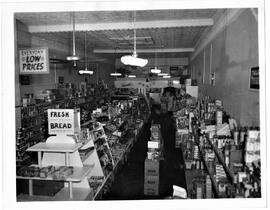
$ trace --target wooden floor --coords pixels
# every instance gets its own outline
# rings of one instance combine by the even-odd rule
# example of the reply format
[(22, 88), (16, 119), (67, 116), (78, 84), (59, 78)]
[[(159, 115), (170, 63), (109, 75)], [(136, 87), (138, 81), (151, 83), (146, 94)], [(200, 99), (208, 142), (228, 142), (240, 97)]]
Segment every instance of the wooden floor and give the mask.
[(156, 123), (160, 122), (161, 126), (162, 135), (167, 147), (164, 160), (160, 162), (160, 175), (159, 196), (148, 196), (144, 195), (144, 163), (147, 153), (147, 142), (150, 137), (150, 124), (151, 120), (150, 118), (149, 123), (144, 126), (143, 130), (139, 139), (133, 148), (129, 156), (128, 161), (118, 173), (113, 184), (111, 190), (102, 198), (105, 200), (129, 200), (152, 199), (164, 199), (169, 196), (172, 196), (173, 190), (173, 185), (177, 185), (186, 189), (186, 184), (184, 166), (184, 162), (182, 153), (181, 149), (174, 149), (175, 133), (173, 123), (174, 123), (170, 116), (165, 116), (160, 116), (155, 119)]

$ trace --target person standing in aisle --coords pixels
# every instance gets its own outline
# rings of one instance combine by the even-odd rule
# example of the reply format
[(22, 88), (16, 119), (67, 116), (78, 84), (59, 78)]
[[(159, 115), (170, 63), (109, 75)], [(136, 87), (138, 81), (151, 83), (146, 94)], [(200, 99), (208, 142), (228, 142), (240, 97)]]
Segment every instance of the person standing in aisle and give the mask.
[(167, 107), (167, 111), (170, 117), (171, 116), (172, 116), (175, 109), (176, 103), (176, 99), (173, 93), (170, 91), (171, 92), (166, 92), (168, 93), (167, 100), (167, 105), (168, 103)]

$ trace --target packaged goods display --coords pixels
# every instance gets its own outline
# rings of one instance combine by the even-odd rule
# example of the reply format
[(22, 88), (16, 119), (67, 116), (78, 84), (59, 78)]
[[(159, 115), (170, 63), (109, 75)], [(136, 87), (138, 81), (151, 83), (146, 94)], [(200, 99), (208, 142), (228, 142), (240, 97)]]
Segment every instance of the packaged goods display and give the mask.
[[(95, 167), (95, 161), (100, 165), (102, 173), (96, 171), (98, 175), (93, 175), (88, 178), (89, 185), (93, 190), (91, 194), (92, 199), (100, 199), (104, 193), (109, 192), (114, 179), (113, 178), (118, 170), (120, 164), (122, 164), (126, 161), (127, 155), (134, 143), (142, 127), (145, 120), (147, 119), (149, 110), (144, 99), (138, 96), (135, 101), (131, 96), (124, 100), (121, 98), (109, 102), (106, 100), (100, 101), (106, 94), (100, 91), (101, 97), (91, 98), (90, 101), (73, 98), (73, 93), (69, 99), (60, 101), (54, 101), (46, 103), (42, 103), (20, 108), (23, 109), (20, 122), (24, 127), (18, 125), (17, 136), (17, 160), (24, 158), (29, 154), (25, 152), (29, 147), (38, 143), (38, 139), (33, 136), (41, 130), (34, 131), (33, 127), (42, 128), (41, 123), (44, 124), (44, 141), (48, 136), (48, 122), (47, 109), (52, 108), (77, 108), (81, 111), (80, 120), (81, 128), (79, 132), (74, 134), (74, 141), (78, 144), (83, 145), (79, 149), (79, 155), (84, 165), (84, 160), (88, 164), (92, 164), (91, 167)], [(17, 179), (29, 179), (67, 181), (73, 180), (73, 174), (76, 176), (81, 173), (85, 175), (89, 167), (80, 169), (76, 169), (71, 166), (48, 166), (39, 168), (35, 165), (22, 164), (17, 170)], [(25, 126), (29, 127), (29, 133), (24, 134), (25, 130)], [(27, 138), (31, 138), (36, 139), (30, 144)], [(96, 160), (92, 154), (97, 153), (97, 158)], [(100, 112), (93, 113), (93, 110), (100, 110)], [(20, 114), (18, 111), (16, 114)]]
[(17, 172), (18, 177), (19, 176), (26, 177), (32, 177), (48, 179), (57, 180), (65, 180), (71, 175), (72, 175), (74, 170), (72, 166), (48, 166), (40, 168), (41, 167), (35, 166), (23, 166), (25, 167), (21, 167)]
[[(196, 186), (191, 187), (191, 184), (187, 181), (187, 190), (189, 198), (208, 198), (215, 197), (220, 198), (249, 197), (260, 197), (260, 152), (259, 128), (236, 127), (229, 125), (229, 119), (223, 109), (221, 100), (213, 100), (206, 96), (199, 100), (196, 107), (183, 107), (178, 111), (174, 115), (176, 119), (176, 126), (178, 130), (176, 133), (176, 139), (177, 145), (181, 145), (185, 162), (186, 176), (187, 180), (191, 177), (195, 174), (205, 171), (206, 176), (202, 182), (196, 183)], [(187, 134), (180, 133), (187, 129)], [(189, 134), (191, 131), (192, 135)]]
[[(236, 197), (260, 197), (260, 151), (259, 128), (250, 128), (244, 127), (238, 128), (224, 132), (226, 127), (227, 131), (229, 126), (225, 126), (227, 122), (226, 115), (222, 110), (222, 101), (218, 100), (212, 100), (208, 97), (204, 97), (204, 99), (198, 103), (199, 113), (197, 117), (202, 127), (210, 123), (217, 126), (215, 131), (206, 135), (206, 134), (201, 131), (199, 144), (203, 155), (207, 161), (210, 177), (215, 175), (215, 183), (217, 186), (218, 196), (227, 198)], [(209, 147), (214, 153), (215, 169), (213, 173), (209, 158)], [(209, 118), (206, 113), (211, 113), (212, 117)], [(257, 171), (256, 175), (252, 176), (255, 169)], [(206, 123), (205, 121), (210, 119), (212, 119)], [(216, 116), (215, 120), (212, 118)]]

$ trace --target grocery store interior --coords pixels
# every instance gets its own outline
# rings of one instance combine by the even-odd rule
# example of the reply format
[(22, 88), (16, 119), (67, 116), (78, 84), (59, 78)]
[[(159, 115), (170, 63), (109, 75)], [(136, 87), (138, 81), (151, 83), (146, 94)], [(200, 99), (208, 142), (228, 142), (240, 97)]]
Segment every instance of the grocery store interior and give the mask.
[(150, 200), (161, 199), (173, 200), (182, 199), (261, 198), (260, 108), (258, 8), (226, 8), (210, 9), (168, 9), (92, 11), (34, 12), (18, 12), (14, 14), (15, 40), (15, 97), (16, 129), (16, 196), (17, 202), (40, 201)]

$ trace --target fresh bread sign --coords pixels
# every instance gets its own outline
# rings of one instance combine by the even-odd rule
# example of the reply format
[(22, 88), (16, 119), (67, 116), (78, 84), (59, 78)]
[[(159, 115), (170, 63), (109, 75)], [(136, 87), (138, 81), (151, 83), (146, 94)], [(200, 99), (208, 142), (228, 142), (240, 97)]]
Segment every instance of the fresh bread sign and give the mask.
[(23, 49), (19, 50), (20, 73), (21, 74), (48, 74), (49, 72), (49, 65), (48, 52), (48, 48), (44, 47), (40, 47), (42, 48), (33, 48)]
[(49, 134), (60, 134), (73, 135), (74, 133), (74, 110), (72, 109), (48, 109), (48, 128)]

